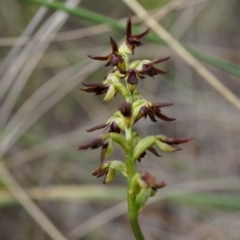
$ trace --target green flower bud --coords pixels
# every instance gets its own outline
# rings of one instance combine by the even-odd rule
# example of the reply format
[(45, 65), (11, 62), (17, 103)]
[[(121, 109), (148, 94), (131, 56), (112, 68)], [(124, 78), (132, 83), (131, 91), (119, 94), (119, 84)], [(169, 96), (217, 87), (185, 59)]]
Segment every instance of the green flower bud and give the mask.
[(131, 49), (129, 49), (129, 48), (124, 41), (120, 46), (119, 48), (119, 52), (122, 53), (129, 55), (133, 54), (132, 53)]
[(124, 116), (120, 113), (122, 112), (118, 111), (116, 112), (115, 112), (113, 116), (107, 121), (107, 124), (110, 124), (115, 123), (124, 133), (125, 129), (125, 121)]
[(169, 145), (158, 140), (156, 140), (155, 143), (159, 149), (163, 151), (164, 152), (174, 152), (180, 150), (180, 148), (173, 146)]
[(135, 147), (133, 151), (133, 157), (135, 160), (139, 158), (141, 155), (143, 153), (154, 144), (156, 140), (155, 136), (150, 136), (148, 137), (147, 137), (141, 140)]
[(124, 162), (117, 160), (113, 160), (111, 163), (110, 168), (113, 169), (120, 171), (123, 175), (123, 176), (128, 177), (127, 172), (126, 164)]
[(109, 87), (107, 92), (103, 100), (104, 101), (109, 101), (110, 100), (115, 96), (116, 92), (114, 85), (111, 84)]
[(103, 161), (103, 160), (111, 155), (114, 149), (113, 144), (113, 140), (110, 138), (107, 144), (105, 144), (102, 148), (101, 157), (101, 161)]
[(156, 195), (157, 191), (158, 190), (152, 189), (151, 188), (151, 192), (150, 197), (154, 197)]
[(110, 138), (115, 142), (119, 144), (126, 152), (127, 150), (128, 152), (129, 148), (128, 144), (126, 140), (121, 134), (113, 132), (108, 133), (104, 134), (101, 137), (102, 141), (103, 140)]
[(147, 201), (151, 195), (152, 190), (149, 186), (149, 188), (142, 188), (138, 195), (137, 194), (136, 200), (136, 204), (138, 213), (140, 213), (142, 210)]
[(103, 183), (105, 184), (111, 182), (115, 177), (116, 170), (111, 168), (112, 167), (110, 167), (107, 173)]
[(133, 102), (132, 107), (134, 109), (143, 104), (146, 104), (148, 102), (144, 99), (142, 98), (140, 99), (139, 99)]
[(133, 93), (136, 88), (137, 84), (131, 84), (127, 83), (128, 88), (131, 93)]
[(141, 60), (137, 60), (132, 62), (131, 61), (130, 68), (135, 68), (133, 69), (141, 70), (141, 68), (139, 69), (138, 68), (139, 64), (141, 64), (142, 61)]
[(139, 179), (141, 178), (141, 174), (140, 173), (136, 173), (131, 180), (129, 190), (129, 194), (133, 195), (137, 195), (140, 192), (141, 188), (139, 184)]
[(114, 85), (115, 90), (121, 94), (124, 98), (126, 98), (130, 97), (130, 95), (128, 91), (125, 86), (121, 83), (115, 82), (111, 83)]

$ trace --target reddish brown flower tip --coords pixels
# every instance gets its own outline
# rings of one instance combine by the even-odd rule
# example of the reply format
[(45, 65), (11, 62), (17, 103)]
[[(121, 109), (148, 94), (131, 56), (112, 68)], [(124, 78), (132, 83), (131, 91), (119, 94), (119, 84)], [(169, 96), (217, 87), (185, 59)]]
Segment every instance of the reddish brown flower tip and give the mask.
[(108, 125), (107, 123), (103, 123), (98, 125), (97, 125), (91, 128), (86, 130), (88, 132), (90, 132), (104, 128)]
[(152, 61), (149, 63), (147, 63), (142, 65), (142, 70), (146, 71), (147, 69), (147, 75), (153, 77), (158, 74), (164, 74), (168, 73), (168, 71), (164, 71), (155, 67), (154, 68), (154, 64), (155, 64), (166, 61), (171, 57), (167, 57), (162, 59), (157, 59)]
[(154, 106), (159, 108), (166, 107), (174, 105), (174, 103), (154, 103)]
[(132, 35), (132, 29), (131, 16), (130, 14), (127, 20), (126, 29), (126, 44), (132, 52), (133, 54), (134, 52), (135, 47), (141, 46), (142, 45), (141, 40), (144, 37), (149, 33), (150, 29), (151, 28), (146, 29), (145, 31), (140, 34), (136, 35)]
[(111, 37), (110, 38), (111, 47), (112, 49), (112, 53), (117, 53), (118, 51), (118, 46), (115, 40)]
[(152, 189), (156, 191), (158, 189), (160, 189), (166, 186), (166, 184), (163, 180), (162, 182), (156, 183), (155, 186), (152, 187)]
[(170, 59), (170, 55), (169, 57), (161, 58), (156, 59), (150, 62), (153, 64), (157, 64), (158, 63), (164, 62)]
[(96, 93), (94, 94), (99, 95), (106, 94), (106, 93), (109, 88), (109, 86), (105, 84), (104, 85), (101, 81), (101, 83), (81, 83), (87, 88), (81, 88), (81, 90), (82, 90), (89, 93)]
[(109, 132), (113, 132), (120, 133), (121, 131), (121, 129), (120, 129), (115, 121), (113, 121), (110, 125), (110, 127)]
[(178, 138), (176, 139), (172, 138), (168, 138), (165, 140), (161, 140), (161, 141), (170, 145), (175, 144), (173, 145), (177, 144), (175, 145), (179, 144), (186, 143), (192, 140), (194, 138)]
[(146, 70), (139, 71), (133, 68), (132, 68), (127, 71), (123, 70), (125, 71), (120, 70), (120, 73), (124, 75), (124, 77), (127, 77), (127, 82), (132, 85), (136, 85), (138, 82), (139, 77), (141, 79), (145, 78), (144, 74), (145, 75), (147, 73), (148, 69)]
[(95, 60), (104, 61), (109, 60), (111, 56), (107, 55), (108, 56), (99, 56), (87, 55), (88, 57)]
[(97, 138), (85, 144), (79, 146), (79, 150), (85, 150), (89, 148), (94, 149), (95, 149), (104, 145), (105, 144), (103, 140), (101, 138)]
[(132, 105), (130, 103), (126, 102), (122, 104), (119, 108), (119, 109), (124, 117), (131, 117), (132, 113)]
[(113, 132), (120, 133), (121, 131), (121, 129), (120, 129), (115, 121), (110, 122), (112, 123), (103, 123), (95, 126), (91, 128), (86, 130), (88, 132), (90, 132), (98, 130), (106, 127), (109, 126), (109, 132)]
[[(162, 156), (158, 154), (157, 150), (153, 147), (149, 147), (147, 150), (154, 154), (156, 157), (162, 157)], [(144, 158), (146, 154), (146, 151), (144, 151), (137, 160), (139, 162), (141, 162), (141, 158)]]
[(118, 66), (120, 68), (125, 69), (125, 62), (123, 58), (119, 52), (118, 51), (118, 46), (114, 39), (111, 37), (110, 36), (110, 40), (112, 51), (112, 53), (111, 53), (106, 56), (96, 56), (88, 55), (89, 58), (96, 60), (104, 61), (108, 61), (105, 66)]
[(139, 162), (141, 162), (141, 159), (145, 157), (146, 153), (146, 151), (144, 151), (139, 157), (137, 160)]
[(147, 186), (153, 188), (151, 189), (156, 190), (164, 187), (167, 184), (164, 181), (160, 182), (156, 182), (156, 177), (155, 177), (151, 175), (147, 172), (142, 172), (141, 175), (141, 180), (144, 181)]
[(161, 113), (162, 112), (158, 109), (154, 109), (154, 112), (155, 116), (156, 116), (162, 120), (165, 121), (169, 122), (174, 121), (177, 119), (175, 118), (171, 118)]
[(107, 168), (103, 169), (101, 169), (102, 167), (101, 166), (99, 167), (93, 171), (92, 170), (92, 175), (97, 177), (98, 178), (107, 174), (108, 173), (108, 169)]
[[(170, 106), (174, 104), (168, 103), (156, 103), (149, 107), (145, 106), (142, 107), (141, 110), (142, 115), (145, 119), (148, 116), (153, 122), (157, 122), (155, 116), (161, 119), (161, 120), (169, 122), (172, 121), (176, 120), (175, 118), (171, 118), (161, 113), (161, 110), (158, 108)], [(137, 120), (139, 120), (138, 118)]]
[(153, 147), (151, 147), (147, 149), (149, 151), (154, 154), (154, 155), (158, 157), (162, 157), (162, 156), (158, 154), (157, 150)]
[(127, 82), (130, 84), (134, 85), (138, 83), (138, 78), (135, 70), (134, 69), (130, 69), (128, 73)]

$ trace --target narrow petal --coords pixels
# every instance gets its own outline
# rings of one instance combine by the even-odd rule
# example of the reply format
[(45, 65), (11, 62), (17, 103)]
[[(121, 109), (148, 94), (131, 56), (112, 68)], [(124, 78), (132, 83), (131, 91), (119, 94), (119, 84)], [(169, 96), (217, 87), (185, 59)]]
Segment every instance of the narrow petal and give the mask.
[(120, 62), (124, 61), (121, 56), (114, 53), (115, 54), (112, 54), (110, 59), (105, 66), (113, 66), (117, 65), (118, 62)]
[(140, 34), (136, 35), (132, 35), (132, 38), (137, 39), (139, 40), (147, 35), (151, 29), (152, 28), (147, 28), (145, 31)]
[(132, 30), (131, 32), (132, 27), (131, 20), (131, 15), (129, 15), (127, 20), (126, 29), (126, 36), (129, 37), (132, 35)]
[(153, 187), (152, 185), (152, 189), (156, 191), (158, 189), (160, 189), (166, 186), (166, 184), (163, 180), (162, 182), (155, 183)]
[(110, 36), (110, 41), (112, 49), (112, 53), (117, 52), (118, 52), (118, 46), (114, 39), (111, 37)]
[(104, 128), (109, 124), (107, 123), (103, 123), (98, 125), (97, 125), (91, 128), (86, 130), (88, 132), (90, 132)]
[(113, 132), (120, 133), (121, 131), (121, 130), (116, 123), (117, 122), (113, 122), (110, 124), (110, 128), (109, 132)]
[(105, 157), (105, 155), (108, 149), (108, 145), (110, 144), (107, 143), (102, 146), (101, 157), (101, 161), (102, 163)]
[(170, 59), (170, 57), (165, 57), (167, 58), (159, 58), (152, 61), (150, 62), (153, 64), (161, 63), (162, 62), (166, 61)]
[(171, 118), (163, 114), (159, 111), (155, 111), (154, 113), (156, 114), (154, 115), (161, 119), (168, 122), (176, 120), (175, 118)]
[(153, 111), (149, 110), (147, 114), (151, 120), (151, 121), (156, 122), (157, 122), (157, 121), (154, 115)]
[(173, 103), (154, 103), (153, 106), (156, 107), (160, 108), (165, 107), (171, 106), (175, 104)]
[(82, 82), (82, 86), (83, 85), (87, 87), (94, 87), (99, 86), (103, 86), (105, 85), (101, 82), (93, 83), (88, 83)]
[(157, 150), (153, 147), (151, 147), (147, 149), (149, 151), (154, 154), (154, 155), (158, 157), (162, 157), (162, 156), (158, 154)]
[(160, 69), (153, 67), (149, 70), (149, 71), (148, 75), (153, 76), (153, 75), (162, 74), (167, 74), (168, 72), (169, 71), (164, 71)]
[(96, 56), (88, 55), (89, 58), (96, 60), (105, 61), (110, 59), (111, 55), (110, 53), (109, 55), (105, 56)]
[(93, 140), (88, 142), (88, 143), (80, 145), (79, 148), (79, 150), (85, 150), (89, 148), (94, 149), (95, 149), (104, 145), (104, 143), (102, 139), (101, 138), (97, 138)]
[(108, 169), (101, 169), (101, 166), (96, 169), (92, 171), (92, 175), (97, 177), (98, 178), (106, 174), (107, 170)]
[(166, 140), (160, 140), (163, 142), (167, 143), (171, 145), (172, 144), (179, 144), (186, 143), (192, 140), (194, 138), (179, 138), (175, 139), (171, 138), (167, 138)]

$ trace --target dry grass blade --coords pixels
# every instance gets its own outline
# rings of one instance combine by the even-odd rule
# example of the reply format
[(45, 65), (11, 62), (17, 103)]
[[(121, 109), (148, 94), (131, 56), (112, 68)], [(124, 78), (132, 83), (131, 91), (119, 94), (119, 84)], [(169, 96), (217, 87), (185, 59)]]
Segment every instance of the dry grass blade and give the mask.
[[(147, 204), (155, 203), (161, 200), (164, 200), (168, 198), (173, 197), (184, 195), (196, 192), (211, 191), (218, 190), (231, 189), (235, 189), (233, 190), (239, 189), (239, 178), (227, 178), (223, 179), (218, 179), (202, 180), (184, 183), (175, 185), (171, 187), (161, 189), (161, 193), (150, 200)], [(126, 213), (127, 213), (127, 207), (125, 202), (122, 202), (100, 213), (89, 219), (75, 228), (69, 232), (68, 236), (74, 239), (78, 239), (86, 235), (95, 229), (96, 229), (110, 221)]]
[(1, 179), (7, 187), (8, 189), (11, 193), (19, 202), (24, 208), (33, 218), (46, 232), (52, 239), (57, 240), (68, 240), (61, 233), (38, 207), (31, 199), (28, 195), (24, 190), (13, 177), (9, 171), (7, 170), (2, 162), (0, 162), (0, 173)]
[[(14, 46), (10, 51), (6, 57), (4, 58), (3, 62), (0, 67), (0, 74), (9, 67), (9, 64), (12, 64), (13, 59), (20, 53), (21, 49), (20, 45), (22, 44), (22, 39), (28, 39), (33, 33), (36, 29), (36, 28), (43, 18), (48, 10), (48, 8), (44, 6), (40, 8), (23, 32), (20, 37), (16, 38), (15, 39), (14, 37), (15, 41), (12, 41), (13, 38), (9, 39), (0, 39), (0, 45), (3, 46), (9, 46), (9, 42), (11, 44), (10, 46), (14, 45)], [(54, 0), (49, 0), (49, 2), (52, 2)]]
[[(10, 68), (9, 71), (2, 80), (6, 86), (10, 87), (10, 85), (5, 82), (13, 82), (19, 70), (20, 73), (12, 87), (9, 92), (5, 100), (2, 105), (0, 112), (1, 118), (1, 123), (4, 125), (8, 119), (11, 112), (16, 102), (28, 80), (34, 69), (46, 50), (51, 41), (48, 40), (48, 36), (52, 35), (53, 38), (56, 33), (62, 26), (67, 19), (68, 18), (68, 14), (58, 11), (50, 18), (38, 32), (37, 35), (40, 38), (39, 42), (45, 42), (46, 44), (42, 45), (38, 45), (33, 40), (31, 45), (27, 45), (25, 50), (16, 61), (17, 66), (19, 67), (17, 72), (16, 70), (14, 74), (12, 74)], [(66, 2), (66, 6), (75, 7), (81, 0), (69, 0)], [(26, 50), (30, 54), (28, 55), (23, 54)], [(23, 68), (20, 72), (21, 66)], [(4, 87), (5, 91), (8, 89)], [(5, 93), (3, 90), (3, 96)], [(34, 54), (38, 53), (37, 56)], [(46, 39), (48, 42), (46, 43)]]
[[(6, 164), (8, 164), (8, 168), (13, 168), (18, 167), (28, 162), (40, 157), (50, 154), (55, 151), (56, 151), (72, 146), (79, 144), (79, 135), (83, 140), (86, 136), (85, 137), (86, 133), (85, 129), (89, 128), (89, 122), (84, 125), (73, 131), (54, 138), (48, 140), (31, 148), (22, 151), (17, 153), (9, 158)], [(108, 110), (103, 107), (101, 101), (97, 104), (97, 100), (95, 104), (96, 104), (98, 110), (99, 108), (103, 116), (105, 116), (109, 115)], [(99, 117), (97, 121), (103, 122), (106, 121), (106, 117)], [(95, 120), (92, 125), (93, 125), (97, 124)], [(91, 116), (89, 116), (93, 119), (95, 118)], [(82, 102), (82, 105), (84, 105), (84, 102)]]
[[(79, 72), (73, 76), (68, 78), (69, 80), (65, 83), (63, 82), (66, 78), (61, 79), (60, 84), (59, 82), (60, 88), (54, 93), (52, 93), (56, 90), (56, 86), (53, 84), (58, 80), (56, 76), (50, 81), (34, 93), (12, 118), (9, 122), (5, 128), (4, 132), (2, 133), (3, 139), (0, 146), (0, 155), (3, 156), (25, 131), (29, 128), (45, 113), (53, 106), (62, 98), (97, 69), (103, 64), (100, 62), (94, 61), (89, 64)], [(109, 53), (108, 49), (103, 55)], [(48, 88), (50, 84), (51, 88), (50, 92)], [(66, 72), (70, 69), (71, 72), (71, 68), (65, 70)], [(32, 112), (29, 112), (29, 106), (30, 108)], [(62, 77), (60, 72), (59, 76), (60, 75)], [(80, 75), (81, 79), (79, 80)], [(44, 93), (43, 95), (40, 93)]]
[[(61, 32), (55, 35), (49, 35), (48, 37), (48, 41), (55, 42), (69, 41), (95, 35), (104, 33), (112, 30), (112, 27), (106, 24), (99, 24), (101, 25), (86, 27), (86, 28)], [(168, 15), (169, 13), (177, 8), (181, 8), (181, 4), (182, 5), (190, 0), (173, 0), (167, 4), (158, 11), (154, 10), (150, 12), (153, 13), (153, 17), (158, 21), (160, 21)], [(29, 37), (29, 34), (23, 34), (23, 36), (18, 38), (12, 37), (10, 37), (0, 38), (0, 46), (11, 46), (28, 45), (30, 40), (31, 41), (39, 41), (39, 39), (35, 36)], [(139, 17), (135, 15), (136, 16), (132, 16), (132, 23), (137, 24), (135, 23), (140, 23), (143, 21)], [(123, 19), (119, 19), (119, 22), (125, 24), (127, 18), (121, 18)], [(208, 0), (198, 0), (193, 4), (197, 4), (202, 2), (206, 2)], [(46, 44), (41, 42), (40, 42), (37, 44)], [(48, 9), (44, 7), (43, 7), (41, 8)]]
[(137, 15), (143, 19), (148, 26), (152, 28), (153, 31), (160, 37), (181, 57), (200, 75), (211, 85), (225, 98), (237, 108), (240, 110), (240, 101), (238, 97), (233, 93), (223, 84), (210, 72), (197, 60), (186, 50), (181, 46), (178, 41), (177, 41), (158, 23), (157, 23), (155, 19), (150, 16), (147, 12), (137, 1), (133, 0), (124, 0), (122, 1), (131, 8)]
[[(43, 230), (47, 232), (50, 237), (56, 240), (67, 240), (61, 233), (34, 203), (24, 190), (18, 183), (7, 169), (3, 163), (0, 163), (0, 171), (1, 179), (12, 194), (21, 204), (25, 209), (35, 220), (43, 229)], [(10, 113), (11, 109), (14, 105), (17, 98), (25, 84), (28, 78), (23, 75), (21, 79), (17, 83), (13, 89), (10, 93), (5, 103), (8, 103), (8, 99), (10, 99), (10, 104), (6, 104), (2, 109), (3, 113)], [(5, 85), (3, 91), (2, 97), (4, 95), (4, 91), (8, 89), (13, 81), (16, 73), (21, 69), (22, 63), (21, 61), (16, 62), (17, 68), (13, 73), (10, 71), (9, 75), (7, 74), (3, 78), (1, 83)], [(16, 86), (21, 88), (17, 92), (16, 98), (11, 98), (11, 93), (16, 93)], [(27, 59), (26, 51), (18, 60), (22, 60)], [(11, 80), (9, 84), (5, 84), (8, 77)], [(78, 1), (69, 1), (75, 4), (78, 4), (80, 0)], [(31, 70), (28, 65), (27, 70)], [(7, 119), (7, 114), (3, 122)], [(65, 16), (67, 14), (62, 14)]]

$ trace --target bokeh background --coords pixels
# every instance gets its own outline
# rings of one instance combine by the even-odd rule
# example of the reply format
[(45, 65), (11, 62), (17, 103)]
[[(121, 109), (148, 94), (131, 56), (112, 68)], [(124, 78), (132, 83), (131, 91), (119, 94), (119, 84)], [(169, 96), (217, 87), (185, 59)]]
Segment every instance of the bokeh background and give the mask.
[[(137, 30), (144, 30), (148, 25), (138, 17), (136, 12), (122, 1), (112, 0), (68, 0), (64, 1), (30, 0), (0, 0), (0, 127), (1, 131), (0, 146), (0, 240), (7, 240), (57, 240), (98, 239), (108, 240), (133, 239), (126, 212), (126, 181), (119, 173), (113, 182), (107, 185), (102, 185), (102, 179), (96, 179), (90, 174), (100, 163), (100, 150), (78, 152), (78, 145), (97, 136), (102, 132), (86, 133), (85, 129), (106, 121), (116, 110), (123, 101), (119, 95), (110, 102), (103, 103), (103, 98), (80, 91), (81, 82), (101, 82), (109, 69), (103, 67), (104, 63), (88, 59), (86, 54), (101, 55), (109, 52), (109, 35), (121, 44), (124, 34), (124, 25), (127, 16), (131, 13)], [(160, 57), (172, 56), (167, 63), (161, 64), (161, 68), (168, 70), (169, 74), (145, 79), (139, 83), (138, 88), (142, 95), (153, 102), (173, 102), (174, 106), (162, 109), (164, 114), (177, 118), (176, 122), (166, 123), (160, 120), (155, 124), (148, 119), (139, 121), (136, 127), (143, 136), (154, 134), (164, 134), (171, 137), (194, 137), (193, 141), (182, 146), (182, 151), (167, 154), (162, 152), (163, 158), (156, 158), (149, 153), (138, 165), (139, 170), (148, 171), (160, 181), (164, 180), (167, 184), (145, 208), (140, 216), (140, 222), (147, 240), (240, 240), (240, 163), (239, 158), (240, 136), (240, 99), (240, 71), (239, 67), (240, 57), (240, 4), (239, 0), (142, 0), (138, 1), (146, 10), (152, 16), (210, 72), (227, 88), (217, 90), (211, 86), (206, 78), (199, 75), (196, 68), (190, 67), (167, 43), (163, 43), (156, 34), (144, 39), (144, 46), (137, 48), (131, 59), (154, 59)], [(116, 148), (112, 159), (123, 159), (122, 151)], [(227, 99), (230, 93), (237, 95), (230, 103)], [(41, 5), (48, 2), (50, 6)]]

